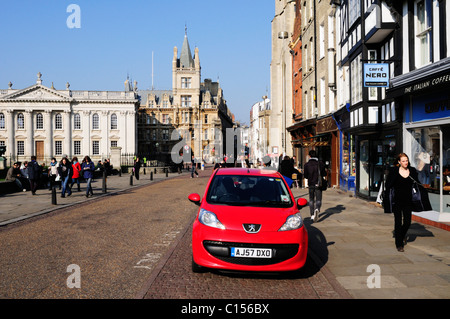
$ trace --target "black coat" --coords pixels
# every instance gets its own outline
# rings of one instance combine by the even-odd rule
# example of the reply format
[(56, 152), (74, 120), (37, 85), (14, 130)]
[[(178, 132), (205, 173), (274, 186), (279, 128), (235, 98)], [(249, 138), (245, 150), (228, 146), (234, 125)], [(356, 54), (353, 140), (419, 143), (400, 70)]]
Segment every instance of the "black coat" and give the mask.
[[(395, 167), (389, 169), (389, 172), (387, 177), (386, 182), (383, 199), (383, 205), (385, 213), (393, 213), (393, 206), (396, 201), (395, 192), (390, 190), (395, 188), (398, 180), (402, 177), (399, 172), (400, 167), (395, 166)], [(410, 176), (416, 181), (418, 181), (418, 174), (416, 169), (412, 167), (409, 167), (410, 172)]]
[(322, 177), (327, 176), (326, 169), (325, 171), (325, 166), (322, 161), (318, 161), (317, 159), (310, 159), (304, 166), (304, 168), (303, 177), (308, 180), (308, 184), (309, 186), (313, 186), (318, 184), (318, 174), (319, 170), (318, 167), (320, 164), (320, 173)]
[(40, 178), (41, 172), (41, 168), (36, 161), (30, 161), (28, 164), (27, 168), (28, 176), (30, 180), (39, 180)]

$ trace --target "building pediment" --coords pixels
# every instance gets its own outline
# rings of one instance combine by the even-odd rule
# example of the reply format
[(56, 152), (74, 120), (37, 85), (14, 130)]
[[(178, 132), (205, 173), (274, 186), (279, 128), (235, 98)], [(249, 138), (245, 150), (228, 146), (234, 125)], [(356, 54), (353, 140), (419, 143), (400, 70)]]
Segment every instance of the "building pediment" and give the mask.
[(1, 97), (0, 96), (0, 101), (23, 102), (23, 101), (38, 102), (69, 102), (73, 99), (69, 95), (69, 94), (64, 92), (58, 91), (54, 89), (46, 87), (41, 84), (36, 84), (32, 86), (25, 89), (15, 91)]

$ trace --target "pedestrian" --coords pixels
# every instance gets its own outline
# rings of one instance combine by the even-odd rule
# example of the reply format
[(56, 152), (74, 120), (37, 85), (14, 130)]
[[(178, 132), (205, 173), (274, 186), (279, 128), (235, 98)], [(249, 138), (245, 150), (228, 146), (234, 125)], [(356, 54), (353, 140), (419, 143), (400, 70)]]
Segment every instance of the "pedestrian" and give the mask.
[(71, 162), (69, 161), (67, 157), (63, 157), (60, 163), (59, 168), (59, 175), (61, 176), (62, 190), (61, 197), (64, 198), (65, 196), (66, 190), (68, 194), (68, 196), (71, 196), (72, 192), (69, 183), (72, 177), (72, 172), (73, 170)]
[(56, 160), (57, 159), (53, 157), (51, 160), (50, 166), (48, 168), (49, 184), (49, 190), (52, 190), (53, 187), (55, 187), (56, 183), (60, 181), (60, 178), (58, 174), (58, 170), (59, 164)]
[(139, 174), (141, 165), (140, 160), (140, 158), (138, 157), (136, 157), (133, 168), (134, 173), (136, 180), (139, 180)]
[(289, 187), (291, 187), (293, 182), (293, 175), (296, 174), (295, 179), (300, 174), (298, 170), (296, 169), (295, 168), (293, 162), (289, 156), (285, 156), (281, 162), (280, 165), (280, 173), (284, 176), (286, 181), (289, 185)]
[(86, 195), (84, 196), (88, 197), (93, 196), (93, 192), (91, 184), (92, 183), (92, 179), (94, 175), (95, 167), (94, 163), (91, 160), (89, 156), (85, 156), (82, 162), (81, 167), (82, 174), (87, 183), (86, 190)]
[(317, 221), (321, 206), (322, 202), (322, 191), (319, 185), (319, 169), (321, 177), (326, 175), (325, 167), (324, 163), (317, 158), (316, 150), (310, 150), (309, 153), (310, 158), (308, 162), (304, 166), (304, 178), (308, 180), (309, 192), (309, 200), (308, 204), (310, 208), (311, 219), (315, 222)]
[(41, 175), (41, 168), (38, 164), (36, 160), (36, 156), (31, 156), (31, 160), (32, 161), (28, 162), (27, 171), (30, 184), (30, 188), (33, 196), (34, 194), (35, 196), (39, 183), (39, 182)]
[(8, 171), (6, 176), (5, 181), (13, 181), (22, 191), (26, 191), (26, 189), (24, 188), (20, 179), (21, 177), (21, 175), (18, 162), (15, 162), (12, 167), (10, 167)]
[(80, 186), (80, 180), (81, 164), (78, 162), (78, 158), (77, 157), (73, 157), (72, 162), (72, 173), (73, 171), (72, 177), (71, 184), (70, 188), (72, 189), (74, 184), (77, 183), (77, 188), (79, 193), (81, 191)]
[(198, 173), (196, 169), (196, 165), (194, 155), (191, 155), (191, 178), (195, 177), (194, 176), (194, 172), (195, 173), (197, 178), (198, 176), (199, 178)]
[(384, 203), (385, 213), (392, 209), (392, 213), (394, 213), (394, 234), (396, 247), (399, 252), (403, 252), (407, 240), (406, 237), (407, 232), (411, 224), (412, 210), (412, 186), (414, 182), (418, 180), (418, 174), (416, 169), (410, 166), (409, 158), (405, 153), (400, 153), (397, 157), (396, 164), (397, 165), (390, 169), (386, 182), (386, 194), (390, 194), (392, 188), (394, 191), (392, 197), (386, 195), (386, 200), (391, 201), (388, 203)]

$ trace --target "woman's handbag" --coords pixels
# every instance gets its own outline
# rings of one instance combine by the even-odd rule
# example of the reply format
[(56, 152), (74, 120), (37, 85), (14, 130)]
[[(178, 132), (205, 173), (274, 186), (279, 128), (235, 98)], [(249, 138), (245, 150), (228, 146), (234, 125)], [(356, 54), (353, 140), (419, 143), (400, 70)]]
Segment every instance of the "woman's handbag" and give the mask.
[(428, 192), (420, 183), (416, 181), (410, 176), (409, 177), (413, 180), (412, 189), (412, 211), (417, 212), (427, 211), (432, 210), (431, 204), (429, 200)]

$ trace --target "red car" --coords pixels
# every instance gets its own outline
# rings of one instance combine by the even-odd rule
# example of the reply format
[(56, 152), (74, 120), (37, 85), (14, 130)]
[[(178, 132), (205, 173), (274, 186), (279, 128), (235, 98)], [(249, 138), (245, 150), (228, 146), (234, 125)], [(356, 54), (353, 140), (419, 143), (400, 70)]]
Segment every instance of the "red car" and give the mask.
[(220, 168), (214, 171), (207, 185), (203, 199), (197, 194), (190, 194), (188, 198), (192, 202), (200, 206), (196, 219), (193, 225), (192, 246), (192, 271), (198, 272), (211, 268), (228, 270), (268, 272), (273, 271), (290, 271), (299, 269), (304, 265), (307, 257), (308, 235), (299, 212), (307, 203), (306, 199), (300, 197), (296, 204), (293, 195), (282, 176), (277, 171), (240, 168)]

